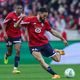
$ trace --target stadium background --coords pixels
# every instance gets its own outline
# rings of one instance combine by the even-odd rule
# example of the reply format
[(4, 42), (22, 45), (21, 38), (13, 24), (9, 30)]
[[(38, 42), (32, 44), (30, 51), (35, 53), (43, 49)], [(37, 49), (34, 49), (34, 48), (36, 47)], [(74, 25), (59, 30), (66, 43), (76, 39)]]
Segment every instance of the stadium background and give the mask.
[[(52, 27), (58, 31), (61, 32), (61, 33), (66, 40), (68, 40), (69, 44), (69, 46), (77, 43), (80, 43), (80, 1), (78, 0), (0, 0), (0, 23), (1, 24), (3, 21), (5, 17), (9, 12), (13, 11), (14, 7), (15, 9), (15, 4), (17, 3), (21, 3), (23, 5), (25, 13), (28, 16), (32, 16), (36, 15), (37, 11), (37, 9), (38, 9), (42, 6), (48, 9), (49, 10), (49, 14), (48, 18), (51, 26)], [(38, 65), (38, 63), (32, 56), (29, 51), (28, 44), (26, 41), (27, 41), (25, 35), (27, 34), (24, 32), (24, 28), (20, 29), (22, 30), (22, 37), (23, 41), (21, 49), (21, 60), (20, 62), (22, 66), (23, 71), (27, 69), (25, 68), (24, 69), (24, 64), (29, 65), (33, 67), (35, 66), (33, 65)], [(3, 34), (2, 30), (1, 25), (0, 26), (0, 74), (1, 74), (0, 76), (0, 80), (4, 80), (2, 79), (9, 80), (18, 80), (18, 79), (19, 78), (19, 80), (24, 80), (25, 80), (26, 76), (22, 79), (22, 78), (20, 79), (19, 76), (18, 77), (17, 79), (17, 77), (13, 76), (14, 77), (9, 77), (8, 79), (7, 75), (4, 79), (5, 73), (4, 69), (5, 70), (8, 66), (4, 65), (3, 61), (5, 50), (6, 52), (6, 45), (4, 41)], [(50, 42), (50, 43), (54, 49), (55, 48), (64, 49), (65, 47), (63, 43), (58, 39), (52, 36), (50, 33), (46, 32), (46, 34)], [(65, 67), (65, 65), (60, 65), (58, 68), (55, 64), (53, 67), (54, 68), (57, 70), (60, 67), (63, 72), (64, 72), (65, 68), (71, 67), (75, 69), (78, 74), (79, 72), (77, 72), (78, 70), (80, 71), (80, 64), (78, 67), (79, 62), (78, 64), (73, 65), (70, 65), (70, 64)], [(27, 76), (28, 77), (27, 79), (32, 80), (36, 80), (38, 79), (43, 80), (49, 80), (48, 74), (46, 74), (46, 71), (45, 73), (48, 77), (47, 77), (42, 76), (45, 78), (45, 79), (40, 78), (35, 76), (35, 78), (33, 77), (31, 77), (35, 79), (32, 79)], [(9, 59), (9, 64), (12, 64), (13, 64), (15, 52), (15, 50), (13, 50), (13, 54)], [(73, 52), (77, 55), (74, 57), (70, 57), (73, 58), (78, 57), (80, 56), (80, 52), (77, 54), (76, 50), (75, 52)], [(77, 77), (78, 78), (70, 79), (71, 80), (79, 80), (80, 76), (79, 74)], [(45, 58), (46, 62), (49, 63), (51, 62), (51, 59), (49, 59)], [(78, 48), (79, 48), (79, 44), (78, 46), (73, 49)], [(11, 66), (9, 65), (9, 69), (11, 70)], [(78, 61), (80, 61), (80, 60), (77, 60), (76, 58), (76, 64), (77, 62)], [(10, 75), (9, 72), (11, 71), (8, 71), (9, 76)], [(61, 74), (62, 74), (64, 73), (58, 72)], [(64, 80), (64, 78), (62, 79), (60, 80)], [(26, 71), (25, 75), (27, 72), (28, 71)], [(41, 73), (38, 74), (40, 75), (43, 73), (39, 74)], [(5, 69), (3, 68), (4, 66), (5, 68)], [(32, 67), (28, 68), (30, 69)], [(68, 80), (66, 78), (65, 80)], [(72, 55), (68, 56), (69, 57)], [(30, 66), (25, 66), (28, 67)], [(39, 65), (38, 67), (40, 68)], [(77, 71), (76, 68), (78, 69)], [(6, 72), (7, 74), (7, 69)], [(64, 64), (66, 64), (65, 62)], [(63, 67), (63, 71), (62, 69)], [(42, 72), (44, 73), (44, 71)], [(48, 79), (46, 79), (46, 78), (48, 78)], [(36, 67), (37, 69), (37, 66)]]

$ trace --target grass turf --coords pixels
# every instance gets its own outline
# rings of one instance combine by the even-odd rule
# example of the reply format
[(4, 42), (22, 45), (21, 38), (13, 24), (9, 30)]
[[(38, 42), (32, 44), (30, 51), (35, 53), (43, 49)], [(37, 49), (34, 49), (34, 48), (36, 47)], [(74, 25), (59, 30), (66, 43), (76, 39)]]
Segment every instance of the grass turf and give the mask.
[[(18, 68), (21, 70), (21, 74), (12, 74), (12, 65), (0, 65), (0, 80), (52, 80), (51, 77), (50, 73), (49, 75), (45, 70), (43, 70), (39, 64), (25, 64), (27, 65), (22, 65)], [(80, 80), (80, 65), (52, 65), (51, 67), (58, 73), (61, 75), (61, 78), (57, 80)], [(65, 78), (64, 75), (64, 70), (67, 68), (73, 68), (75, 70), (76, 74), (77, 75), (73, 78)]]

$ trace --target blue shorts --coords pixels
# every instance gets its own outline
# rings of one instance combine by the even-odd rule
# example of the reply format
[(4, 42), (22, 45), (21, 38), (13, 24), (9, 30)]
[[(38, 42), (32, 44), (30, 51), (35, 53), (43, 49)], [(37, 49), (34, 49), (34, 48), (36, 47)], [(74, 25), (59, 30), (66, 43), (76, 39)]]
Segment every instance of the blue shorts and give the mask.
[(29, 47), (30, 49), (31, 54), (33, 51), (40, 52), (41, 52), (42, 55), (46, 57), (52, 57), (55, 53), (54, 49), (53, 49), (49, 43), (47, 44), (42, 46), (36, 47)]
[(7, 38), (6, 43), (7, 47), (9, 47), (13, 45), (13, 44), (17, 44), (22, 42), (21, 37), (14, 38), (8, 37), (8, 40)]

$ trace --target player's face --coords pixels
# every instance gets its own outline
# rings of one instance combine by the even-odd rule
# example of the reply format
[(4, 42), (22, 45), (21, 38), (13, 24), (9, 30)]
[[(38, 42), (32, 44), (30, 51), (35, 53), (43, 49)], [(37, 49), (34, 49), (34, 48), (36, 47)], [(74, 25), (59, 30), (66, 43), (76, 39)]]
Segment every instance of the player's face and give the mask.
[(21, 5), (17, 5), (19, 6), (16, 6), (16, 11), (18, 14), (22, 13), (23, 9)]
[(44, 20), (48, 17), (48, 12), (42, 12), (44, 13), (40, 13), (40, 17)]

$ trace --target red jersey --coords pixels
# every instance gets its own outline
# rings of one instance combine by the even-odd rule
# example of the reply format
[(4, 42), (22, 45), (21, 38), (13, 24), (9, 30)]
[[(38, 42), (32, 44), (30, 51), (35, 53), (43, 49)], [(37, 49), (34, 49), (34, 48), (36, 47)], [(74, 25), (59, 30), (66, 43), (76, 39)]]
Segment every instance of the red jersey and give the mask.
[(16, 12), (12, 12), (8, 14), (3, 23), (6, 25), (6, 32), (8, 36), (14, 38), (22, 36), (21, 35), (21, 33), (20, 28), (15, 28), (14, 25), (20, 18), (21, 17), (17, 16)]
[(25, 17), (23, 21), (20, 23), (22, 24), (26, 26), (27, 26), (29, 39), (29, 46), (31, 47), (36, 46), (40, 46), (44, 45), (48, 43), (48, 40), (46, 36), (45, 37), (45, 33), (46, 29), (48, 31), (52, 30), (51, 29), (50, 25), (46, 19), (44, 23), (40, 22), (38, 18), (36, 16), (34, 17)]

